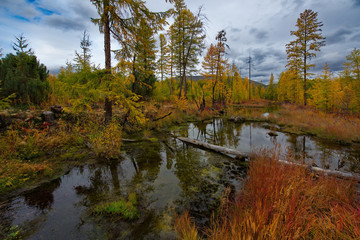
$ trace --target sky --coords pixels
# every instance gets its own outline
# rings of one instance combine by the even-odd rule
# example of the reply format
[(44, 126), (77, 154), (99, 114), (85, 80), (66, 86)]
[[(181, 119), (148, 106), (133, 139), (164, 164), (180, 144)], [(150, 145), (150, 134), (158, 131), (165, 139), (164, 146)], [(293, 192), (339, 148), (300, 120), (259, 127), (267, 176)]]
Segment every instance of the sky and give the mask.
[[(347, 55), (355, 48), (360, 48), (360, 0), (221, 0), (184, 0), (191, 11), (196, 12), (201, 5), (207, 18), (205, 23), (207, 36), (206, 41), (207, 46), (215, 42), (215, 37), (218, 31), (225, 29), (229, 48), (226, 53), (230, 63), (235, 63), (240, 70), (243, 77), (248, 77), (248, 57), (252, 57), (252, 79), (267, 84), (272, 72), (276, 80), (281, 72), (285, 70), (286, 60), (286, 44), (295, 39), (289, 32), (296, 30), (296, 20), (305, 9), (310, 9), (318, 13), (318, 20), (324, 24), (322, 34), (326, 39), (326, 44), (312, 61), (317, 66), (311, 71), (319, 75), (325, 63), (329, 64), (331, 70), (336, 73), (342, 70)], [(104, 66), (104, 54), (103, 37), (90, 19), (99, 17), (96, 9), (89, 0), (0, 0), (0, 46), (4, 54), (13, 53), (12, 44), (17, 36), (22, 33), (29, 41), (31, 47), (40, 61), (46, 65), (51, 72), (55, 72), (75, 57), (75, 50), (80, 51), (80, 41), (82, 34), (85, 29), (89, 32), (92, 43), (92, 61), (97, 65)], [(148, 0), (146, 4), (151, 11), (165, 11), (173, 6), (163, 0)], [(121, 47), (112, 40), (112, 51)], [(202, 55), (207, 54), (205, 49)]]

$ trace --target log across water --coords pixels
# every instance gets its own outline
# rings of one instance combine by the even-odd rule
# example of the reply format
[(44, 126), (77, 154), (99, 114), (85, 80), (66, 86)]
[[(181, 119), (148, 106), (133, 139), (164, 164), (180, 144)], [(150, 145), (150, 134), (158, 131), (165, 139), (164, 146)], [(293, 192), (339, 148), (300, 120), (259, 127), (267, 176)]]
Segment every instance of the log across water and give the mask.
[[(209, 150), (211, 150), (218, 153), (234, 156), (234, 158), (244, 160), (249, 157), (249, 155), (240, 151), (208, 143), (200, 141), (195, 139), (182, 137), (178, 137), (174, 136), (174, 137), (183, 142), (189, 144), (202, 148)], [(280, 162), (288, 165), (292, 165), (294, 164), (305, 167), (312, 171), (322, 173), (325, 175), (338, 177), (341, 178), (353, 180), (360, 182), (360, 174), (348, 172), (344, 172), (336, 170), (325, 169), (309, 165), (286, 161), (284, 160), (279, 160)]]
[(224, 147), (211, 144), (194, 139), (181, 137), (175, 137), (179, 140), (186, 143), (194, 145), (200, 147), (210, 150), (220, 153), (228, 155), (232, 155), (236, 157), (234, 158), (240, 159), (244, 159), (249, 156), (248, 155), (239, 151), (231, 149)]

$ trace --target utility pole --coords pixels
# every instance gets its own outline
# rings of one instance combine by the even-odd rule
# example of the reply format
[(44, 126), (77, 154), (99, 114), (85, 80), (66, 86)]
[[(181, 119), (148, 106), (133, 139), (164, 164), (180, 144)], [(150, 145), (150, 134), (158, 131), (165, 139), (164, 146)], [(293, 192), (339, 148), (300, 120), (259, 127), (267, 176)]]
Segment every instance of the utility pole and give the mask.
[(250, 86), (251, 74), (251, 69), (252, 59), (250, 53), (249, 55), (248, 61), (249, 67), (248, 66), (249, 70), (249, 84), (248, 88), (249, 96), (249, 101), (251, 98), (251, 93), (250, 89), (251, 90)]

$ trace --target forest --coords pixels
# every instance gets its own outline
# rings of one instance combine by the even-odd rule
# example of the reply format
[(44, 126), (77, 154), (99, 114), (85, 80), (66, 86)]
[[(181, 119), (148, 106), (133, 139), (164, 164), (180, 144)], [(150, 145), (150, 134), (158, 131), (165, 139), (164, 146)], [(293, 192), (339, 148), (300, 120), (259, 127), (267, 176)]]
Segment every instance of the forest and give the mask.
[[(36, 49), (32, 49), (31, 42), (23, 32), (16, 35), (12, 44), (13, 52), (5, 55), (0, 51), (0, 207), (0, 235), (2, 239), (63, 239), (70, 236), (74, 239), (360, 239), (359, 181), (360, 177), (360, 49), (354, 47), (349, 55), (344, 55), (341, 70), (332, 72), (327, 62), (322, 63), (322, 73), (315, 73), (314, 60), (327, 42), (322, 33), (323, 24), (315, 11), (306, 8), (298, 17), (290, 34), (293, 40), (286, 44), (286, 65), (276, 80), (272, 72), (268, 73), (267, 85), (253, 80), (250, 73), (246, 77), (228, 54), (232, 46), (228, 45), (227, 30), (219, 28), (211, 43), (205, 43), (207, 18), (202, 7), (193, 13), (182, 0), (169, 0), (173, 8), (163, 12), (152, 12), (142, 0), (89, 0), (97, 9), (98, 17), (89, 19), (103, 36), (104, 56), (104, 68), (94, 63), (92, 53), (93, 42), (88, 31), (82, 31), (78, 49), (74, 49), (73, 59), (65, 61), (59, 73), (52, 74), (36, 55)], [(115, 40), (121, 49), (114, 49), (112, 44)]]

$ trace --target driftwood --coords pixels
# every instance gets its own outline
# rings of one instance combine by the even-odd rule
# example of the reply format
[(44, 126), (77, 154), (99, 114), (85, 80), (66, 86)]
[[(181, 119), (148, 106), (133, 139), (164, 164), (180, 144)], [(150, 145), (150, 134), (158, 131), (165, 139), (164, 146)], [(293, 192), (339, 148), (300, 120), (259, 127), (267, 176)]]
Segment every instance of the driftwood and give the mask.
[(231, 149), (224, 147), (219, 146), (207, 143), (194, 139), (181, 137), (177, 137), (180, 141), (197, 146), (214, 151), (220, 153), (230, 155), (234, 155), (236, 159), (237, 158), (239, 159), (243, 159), (248, 156), (246, 154), (236, 150)]
[[(180, 137), (174, 137), (185, 143), (200, 147), (206, 149), (214, 151), (222, 154), (235, 156), (235, 158), (240, 159), (244, 159), (249, 157), (249, 155), (236, 150), (231, 149), (203, 142), (195, 139)], [(289, 165), (298, 165), (304, 167), (305, 167), (311, 171), (321, 173), (328, 176), (332, 176), (345, 179), (354, 180), (358, 182), (360, 182), (360, 174), (348, 172), (344, 172), (336, 170), (325, 169), (309, 165), (286, 161), (284, 160), (279, 160), (281, 163)]]
[(122, 138), (122, 141), (125, 142), (139, 142), (144, 140), (129, 139)]

